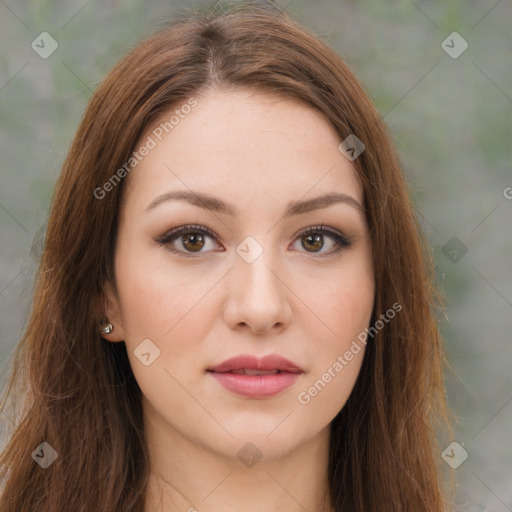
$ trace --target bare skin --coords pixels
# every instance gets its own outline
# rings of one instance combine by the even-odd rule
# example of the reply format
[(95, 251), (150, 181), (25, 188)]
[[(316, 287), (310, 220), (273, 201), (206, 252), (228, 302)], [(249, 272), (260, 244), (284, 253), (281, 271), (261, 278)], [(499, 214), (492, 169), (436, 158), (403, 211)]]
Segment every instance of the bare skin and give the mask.
[[(107, 316), (115, 328), (106, 338), (112, 342), (125, 342), (133, 371), (143, 394), (144, 421), (152, 468), (144, 512), (243, 510), (247, 512), (273, 511), (329, 511), (327, 471), (330, 423), (348, 399), (360, 371), (364, 349), (352, 357), (338, 374), (331, 367), (369, 324), (375, 296), (370, 240), (365, 217), (362, 186), (351, 162), (337, 149), (342, 140), (319, 113), (297, 102), (248, 89), (213, 90), (196, 97), (198, 105), (163, 138), (128, 176), (121, 211), (115, 262), (117, 295), (107, 288)], [(278, 354), (297, 364), (303, 371), (290, 387), (270, 398), (243, 397), (222, 387), (207, 369), (239, 354)], [(184, 200), (155, 200), (171, 190), (210, 195), (232, 206), (237, 214), (203, 209)], [(284, 218), (288, 202), (304, 201), (335, 192), (353, 199)], [(181, 234), (162, 243), (162, 236), (172, 228), (194, 224), (196, 238)], [(146, 339), (153, 358), (157, 346), (160, 353), (149, 365), (143, 364), (134, 351)], [(305, 403), (297, 398), (321, 378), (326, 385)], [(351, 245), (340, 245), (330, 232), (318, 232), (319, 225), (344, 235)], [(236, 248), (263, 252), (249, 263)], [(150, 127), (141, 142), (157, 127), (167, 114)], [(197, 227), (208, 227), (216, 237), (197, 231)], [(310, 226), (318, 230), (306, 236), (302, 232)]]

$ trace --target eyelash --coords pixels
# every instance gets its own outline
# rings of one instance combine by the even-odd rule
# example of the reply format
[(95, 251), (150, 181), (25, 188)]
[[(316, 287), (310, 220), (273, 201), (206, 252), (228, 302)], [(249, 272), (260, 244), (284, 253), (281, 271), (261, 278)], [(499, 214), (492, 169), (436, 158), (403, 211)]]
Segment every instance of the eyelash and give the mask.
[[(170, 247), (170, 243), (179, 237), (188, 234), (197, 234), (208, 235), (217, 243), (218, 239), (214, 232), (205, 226), (193, 225), (186, 225), (174, 228), (155, 239), (156, 242), (166, 247), (166, 249), (181, 256), (194, 258), (201, 254), (201, 252), (194, 253), (186, 252)], [(297, 240), (309, 234), (318, 234), (327, 235), (333, 239), (338, 246), (334, 249), (327, 253), (318, 253), (310, 252), (315, 257), (322, 257), (332, 255), (352, 245), (351, 240), (339, 232), (322, 225), (307, 228), (295, 236)]]

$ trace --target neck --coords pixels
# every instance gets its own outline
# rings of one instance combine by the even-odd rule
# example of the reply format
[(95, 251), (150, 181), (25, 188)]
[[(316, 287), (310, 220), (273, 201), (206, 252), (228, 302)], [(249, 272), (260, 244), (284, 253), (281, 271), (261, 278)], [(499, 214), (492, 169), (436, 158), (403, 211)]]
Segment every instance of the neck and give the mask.
[(147, 488), (144, 512), (217, 512), (221, 510), (243, 510), (247, 512), (275, 512), (285, 510), (289, 512), (303, 512), (307, 510), (322, 512), (333, 512), (329, 500), (327, 471), (328, 463), (329, 431), (328, 427), (288, 452), (277, 454), (278, 448), (274, 452), (274, 456), (263, 457), (256, 462), (259, 452), (244, 441), (240, 442), (241, 453), (237, 450), (231, 455), (201, 442), (195, 442), (173, 429), (153, 410), (149, 412), (146, 407), (145, 422), (146, 437), (149, 451), (151, 472)]

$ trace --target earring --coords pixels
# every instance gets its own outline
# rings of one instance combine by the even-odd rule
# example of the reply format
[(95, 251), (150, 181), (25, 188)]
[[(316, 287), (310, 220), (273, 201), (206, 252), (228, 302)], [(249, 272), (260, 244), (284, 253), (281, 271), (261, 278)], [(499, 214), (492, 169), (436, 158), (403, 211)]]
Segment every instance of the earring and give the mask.
[(103, 334), (109, 334), (113, 331), (113, 327), (114, 328), (112, 324), (108, 322), (109, 321), (105, 318), (101, 323), (104, 324), (106, 323), (106, 325), (100, 329)]

